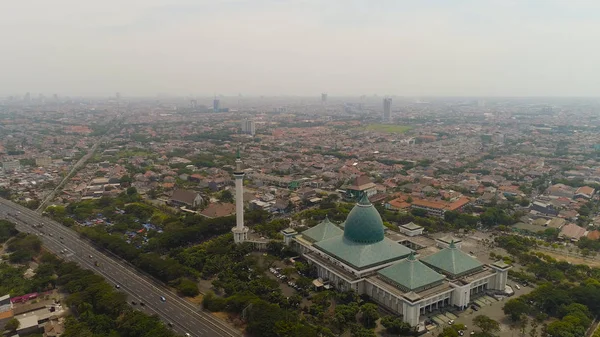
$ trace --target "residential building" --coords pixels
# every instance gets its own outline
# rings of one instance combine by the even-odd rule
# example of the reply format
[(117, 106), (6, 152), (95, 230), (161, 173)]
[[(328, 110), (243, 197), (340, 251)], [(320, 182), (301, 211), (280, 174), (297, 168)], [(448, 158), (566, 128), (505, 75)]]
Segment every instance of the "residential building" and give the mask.
[(384, 98), (383, 103), (383, 118), (385, 121), (389, 121), (391, 117), (391, 109), (392, 99), (390, 98)]
[(439, 217), (443, 217), (446, 211), (462, 211), (463, 208), (471, 203), (471, 201), (468, 197), (464, 197), (457, 198), (453, 201), (432, 201), (424, 199), (415, 198), (411, 204), (411, 209), (421, 209), (426, 211), (430, 215)]
[(256, 133), (256, 126), (254, 121), (252, 120), (245, 120), (241, 122), (241, 129), (243, 133), (249, 134), (254, 136)]
[(236, 213), (236, 208), (234, 204), (228, 203), (213, 203), (208, 205), (205, 209), (200, 212), (200, 214), (208, 218), (215, 218), (228, 216), (232, 215)]
[(412, 222), (398, 226), (400, 232), (410, 237), (421, 235), (423, 234), (424, 227), (423, 227)]
[(377, 193), (377, 188), (376, 184), (371, 181), (369, 177), (365, 175), (362, 175), (355, 178), (350, 185), (342, 187), (345, 191), (344, 199), (358, 201), (365, 193), (369, 198)]
[(562, 228), (560, 232), (559, 237), (573, 241), (578, 241), (579, 239), (587, 234), (587, 230), (584, 228), (572, 223), (566, 225)]
[(52, 165), (52, 159), (49, 157), (40, 157), (35, 159), (36, 166), (41, 167), (48, 167)]
[(595, 192), (595, 189), (591, 187), (587, 186), (582, 186), (577, 189), (575, 193), (574, 198), (583, 198), (588, 199), (588, 200), (592, 198)]
[(3, 169), (5, 172), (19, 170), (21, 167), (21, 165), (19, 161), (18, 160), (14, 160), (12, 161), (8, 161), (2, 162)]
[(178, 206), (185, 206), (193, 208), (199, 207), (203, 203), (203, 199), (199, 193), (192, 191), (179, 189), (174, 191), (169, 201), (171, 205)]

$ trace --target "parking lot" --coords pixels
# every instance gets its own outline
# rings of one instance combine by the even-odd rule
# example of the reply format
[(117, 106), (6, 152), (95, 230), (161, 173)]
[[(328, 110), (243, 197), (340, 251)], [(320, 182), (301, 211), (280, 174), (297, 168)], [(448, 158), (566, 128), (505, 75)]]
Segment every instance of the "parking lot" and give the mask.
[(473, 324), (473, 318), (479, 315), (485, 315), (499, 322), (500, 324), (500, 332), (497, 334), (501, 337), (512, 337), (513, 333), (510, 329), (509, 320), (504, 314), (502, 309), (504, 302), (511, 298), (517, 297), (530, 292), (534, 289), (529, 286), (525, 287), (521, 286), (519, 290), (514, 287), (514, 282), (509, 280), (509, 285), (513, 286), (513, 290), (515, 291), (515, 295), (499, 300), (491, 296), (485, 295), (474, 299), (471, 303), (475, 303), (478, 310), (474, 310), (470, 308), (460, 311), (449, 308), (452, 311), (442, 311), (428, 316), (436, 325), (435, 329), (431, 330), (429, 333), (436, 335), (440, 333), (446, 326), (447, 328), (452, 320), (454, 324), (463, 324), (467, 327), (465, 330), (465, 336), (470, 335), (471, 332), (477, 329)]

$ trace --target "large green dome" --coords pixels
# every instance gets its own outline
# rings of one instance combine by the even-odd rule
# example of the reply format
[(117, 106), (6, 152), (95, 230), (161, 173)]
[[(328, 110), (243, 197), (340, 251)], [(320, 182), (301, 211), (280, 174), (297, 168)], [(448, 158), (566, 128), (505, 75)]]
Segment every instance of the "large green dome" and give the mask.
[(370, 202), (365, 194), (348, 215), (344, 227), (344, 238), (357, 243), (375, 243), (384, 240), (384, 226), (380, 215), (374, 206)]

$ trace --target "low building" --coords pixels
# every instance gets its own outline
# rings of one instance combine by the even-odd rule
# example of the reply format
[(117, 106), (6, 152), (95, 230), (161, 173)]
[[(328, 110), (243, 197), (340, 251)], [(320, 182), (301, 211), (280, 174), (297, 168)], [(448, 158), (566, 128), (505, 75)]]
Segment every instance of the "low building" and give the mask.
[(2, 166), (4, 171), (8, 172), (9, 171), (15, 171), (20, 169), (21, 167), (20, 161), (16, 160), (12, 160), (14, 161), (8, 161), (2, 162)]
[(544, 203), (540, 201), (535, 201), (530, 204), (530, 210), (539, 213), (546, 215), (551, 215), (555, 216), (558, 215), (558, 211), (550, 204)]
[(344, 196), (346, 200), (357, 200), (362, 197), (363, 193), (370, 197), (378, 193), (376, 184), (372, 182), (368, 176), (363, 175), (354, 179), (351, 184), (346, 186), (342, 187), (346, 192)]
[(595, 192), (595, 189), (591, 187), (587, 186), (582, 186), (577, 189), (575, 193), (574, 198), (581, 198), (588, 199), (588, 200), (592, 198)]
[(559, 234), (559, 237), (566, 239), (572, 240), (573, 241), (577, 241), (587, 233), (586, 229), (577, 225), (573, 223), (564, 226), (561, 230)]
[(470, 199), (466, 197), (461, 197), (449, 202), (445, 201), (433, 201), (422, 199), (415, 198), (411, 204), (411, 209), (421, 209), (426, 211), (430, 215), (439, 217), (443, 217), (446, 211), (462, 211), (462, 209), (471, 203)]
[(19, 317), (15, 317), (18, 319), (19, 323), (19, 327), (16, 332), (20, 335), (24, 335), (36, 333), (40, 332), (41, 329), (39, 325), (39, 320), (37, 316), (38, 315), (27, 315), (29, 316)]
[(40, 157), (35, 159), (36, 166), (41, 167), (48, 167), (52, 165), (52, 159), (49, 157)]
[(10, 299), (10, 295), (6, 294), (8, 295), (1, 296), (0, 299), (0, 313), (3, 312), (7, 311), (12, 309), (12, 304)]
[(208, 218), (213, 218), (224, 217), (229, 216), (235, 214), (235, 205), (230, 203), (213, 203), (206, 206), (208, 207), (199, 213)]
[(90, 183), (91, 186), (102, 186), (110, 183), (108, 178), (94, 178), (96, 179), (92, 179), (92, 180)]
[(556, 217), (545, 223), (548, 228), (560, 229), (565, 225), (567, 221), (565, 219)]
[(199, 207), (202, 204), (203, 200), (199, 193), (192, 191), (179, 189), (174, 191), (169, 201), (171, 205), (178, 206), (185, 206), (193, 208)]
[(304, 187), (296, 191), (296, 194), (303, 200), (308, 200), (316, 196), (316, 190), (312, 188), (308, 187)]
[(414, 222), (412, 222), (398, 226), (400, 232), (410, 237), (420, 235), (423, 233), (424, 227), (421, 226), (413, 223)]

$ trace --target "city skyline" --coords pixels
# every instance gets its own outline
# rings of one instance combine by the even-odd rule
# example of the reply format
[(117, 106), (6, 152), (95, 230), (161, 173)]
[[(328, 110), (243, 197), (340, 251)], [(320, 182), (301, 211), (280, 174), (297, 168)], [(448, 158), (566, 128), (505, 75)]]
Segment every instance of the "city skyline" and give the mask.
[(326, 91), (330, 97), (369, 94), (410, 96), (596, 96), (596, 78), (600, 68), (594, 61), (600, 54), (600, 50), (590, 42), (599, 39), (598, 4), (588, 1), (573, 4), (566, 1), (518, 1), (455, 1), (450, 5), (440, 1), (411, 2), (405, 1), (380, 1), (375, 4), (365, 1), (319, 3), (313, 0), (293, 2), (275, 1), (169, 1), (165, 0), (87, 3), (70, 0), (61, 0), (51, 3), (38, 1), (0, 5), (0, 34), (8, 50), (0, 64), (4, 80), (0, 88), (0, 96), (42, 92), (50, 94), (108, 96), (118, 91), (133, 96), (152, 96), (158, 93), (204, 95), (223, 94), (315, 96)]

